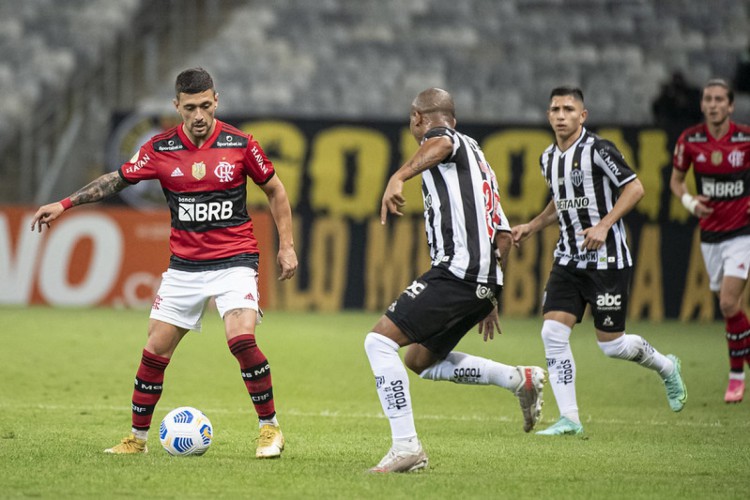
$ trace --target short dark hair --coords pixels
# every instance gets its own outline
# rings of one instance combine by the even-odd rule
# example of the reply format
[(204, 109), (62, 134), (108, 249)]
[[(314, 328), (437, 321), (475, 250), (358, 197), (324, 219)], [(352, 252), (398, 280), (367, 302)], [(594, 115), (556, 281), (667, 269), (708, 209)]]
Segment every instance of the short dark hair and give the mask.
[(712, 86), (718, 86), (724, 88), (727, 92), (728, 99), (730, 104), (732, 104), (734, 100), (734, 92), (730, 85), (726, 80), (719, 78), (712, 78), (706, 82), (703, 88), (702, 95), (705, 89)]
[(197, 67), (184, 70), (177, 76), (175, 84), (175, 91), (178, 98), (180, 93), (197, 94), (214, 88), (214, 83), (209, 73), (201, 67)]
[(553, 89), (550, 94), (550, 100), (556, 96), (572, 96), (583, 103), (584, 99), (583, 93), (581, 89), (577, 87), (567, 86), (561, 86)]

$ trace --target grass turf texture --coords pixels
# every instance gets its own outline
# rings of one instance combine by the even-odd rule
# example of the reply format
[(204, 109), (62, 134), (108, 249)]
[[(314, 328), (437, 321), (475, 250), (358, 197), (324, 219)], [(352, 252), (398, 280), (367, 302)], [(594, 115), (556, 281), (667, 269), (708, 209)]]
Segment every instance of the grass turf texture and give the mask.
[[(372, 476), (366, 473), (390, 447), (390, 434), (375, 392), (373, 379), (362, 345), (365, 334), (379, 316), (365, 313), (317, 314), (268, 313), (258, 331), (259, 344), (271, 362), (277, 411), (288, 445), (281, 460), (260, 461), (253, 458), (258, 426), (235, 359), (229, 353), (216, 312), (206, 315), (203, 332), (186, 337), (166, 373), (165, 391), (155, 413), (149, 455), (112, 457), (101, 452), (129, 432), (132, 382), (145, 340), (147, 312), (103, 309), (0, 308), (0, 497), (129, 498), (563, 498), (745, 498), (750, 484), (745, 470), (750, 453), (750, 400), (736, 406), (723, 403), (727, 358), (722, 324), (632, 323), (628, 331), (641, 334), (663, 353), (674, 352), (681, 357), (690, 400), (681, 414), (670, 412), (659, 376), (629, 362), (608, 359), (598, 350), (590, 321), (576, 327), (572, 342), (578, 369), (578, 397), (586, 436), (554, 438), (523, 433), (519, 404), (509, 392), (493, 387), (472, 387), (410, 378), (417, 427), (431, 461), (427, 472), (405, 475)], [(501, 319), (504, 334), (486, 345), (472, 332), (459, 344), (459, 350), (513, 364), (545, 364), (538, 319)], [(167, 456), (158, 442), (158, 422), (171, 408), (191, 404), (205, 412), (214, 424), (214, 442), (205, 456), (184, 458)], [(558, 418), (552, 391), (547, 388), (543, 428)]]

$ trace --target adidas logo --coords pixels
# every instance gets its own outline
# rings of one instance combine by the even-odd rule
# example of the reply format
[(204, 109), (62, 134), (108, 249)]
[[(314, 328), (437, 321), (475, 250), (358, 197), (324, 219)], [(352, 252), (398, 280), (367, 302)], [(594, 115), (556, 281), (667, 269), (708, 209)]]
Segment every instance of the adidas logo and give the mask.
[(702, 153), (700, 153), (696, 159), (697, 162), (705, 162), (706, 160), (706, 158), (704, 154)]
[(180, 169), (179, 167), (176, 167), (173, 172), (172, 171), (171, 177), (179, 177), (184, 175)]

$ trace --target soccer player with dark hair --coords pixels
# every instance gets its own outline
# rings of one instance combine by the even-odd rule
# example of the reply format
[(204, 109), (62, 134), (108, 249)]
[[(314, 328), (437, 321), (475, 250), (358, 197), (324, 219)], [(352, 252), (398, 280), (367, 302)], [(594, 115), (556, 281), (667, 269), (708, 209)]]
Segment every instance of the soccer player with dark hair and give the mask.
[(598, 345), (606, 356), (632, 361), (657, 372), (665, 383), (668, 401), (672, 411), (680, 411), (688, 398), (680, 373), (680, 361), (673, 355), (662, 355), (640, 336), (625, 333), (625, 323), (633, 261), (627, 243), (623, 218), (645, 194), (642, 185), (613, 144), (590, 132), (584, 126), (587, 115), (581, 90), (572, 86), (552, 89), (547, 114), (556, 140), (540, 156), (540, 167), (550, 192), (551, 200), (544, 210), (529, 222), (512, 228), (513, 241), (516, 245), (550, 225), (558, 223), (560, 234), (554, 253), (554, 263), (544, 292), (542, 338), (545, 349), (550, 382), (561, 416), (555, 424), (536, 433), (542, 435), (574, 435), (583, 433), (575, 392), (576, 368), (569, 341), (572, 329), (582, 319), (587, 303), (592, 309)]
[[(733, 122), (730, 117), (734, 109), (734, 95), (728, 83), (720, 78), (707, 81), (702, 91), (701, 106), (705, 121), (687, 129), (681, 134), (675, 147), (670, 187), (672, 192), (691, 214), (699, 218), (701, 250), (709, 277), (709, 288), (718, 295), (720, 310), (725, 322), (725, 329), (729, 352), (729, 379), (724, 398), (727, 403), (742, 402), (745, 388), (744, 362), (750, 363), (750, 323), (742, 307), (742, 296), (747, 283), (750, 266), (750, 127)], [(695, 196), (688, 192), (685, 176), (692, 165), (698, 192)]]
[(255, 328), (262, 314), (259, 306), (258, 283), (259, 250), (246, 204), (246, 191), (248, 178), (266, 194), (279, 237), (278, 263), (282, 281), (291, 278), (297, 269), (297, 257), (293, 247), (291, 210), (286, 192), (271, 163), (253, 137), (215, 118), (218, 99), (211, 76), (200, 67), (181, 72), (176, 79), (174, 105), (183, 122), (146, 142), (134, 156), (117, 171), (105, 174), (61, 201), (43, 206), (34, 215), (31, 228), (40, 231), (72, 207), (102, 200), (142, 180), (157, 179), (162, 186), (171, 214), (170, 261), (151, 309), (147, 340), (136, 375), (132, 401), (132, 433), (104, 452), (119, 454), (144, 453), (154, 410), (162, 392), (165, 371), (176, 348), (188, 331), (201, 329), (201, 320), (209, 299), (213, 298), (223, 320), (229, 349), (239, 362), (242, 376), (259, 419), (260, 435), (256, 452), (258, 459), (279, 457), (284, 447), (284, 439), (277, 422), (269, 363), (255, 342)]
[[(495, 331), (500, 332), (497, 306), (503, 282), (503, 272), (511, 245), (510, 228), (500, 204), (496, 177), (475, 140), (455, 130), (456, 123), (453, 99), (444, 89), (431, 88), (420, 93), (411, 104), (410, 131), (420, 145), (413, 156), (391, 176), (382, 199), (381, 222), (385, 224), (388, 213), (401, 216), (400, 208), (405, 202), (402, 192), (404, 182), (421, 174), (425, 222), (432, 263), (431, 269), (413, 281), (388, 309), (365, 338), (365, 349), (375, 378), (377, 392), (391, 428), (392, 448), (371, 471), (382, 473), (415, 471), (427, 467), (428, 459), (417, 436), (412, 409), (408, 375), (403, 364), (424, 379), (462, 384), (494, 385), (508, 390), (518, 398), (524, 418), (524, 430), (529, 433), (541, 415), (544, 369), (532, 366), (509, 366), (481, 357), (454, 351), (457, 344), (470, 329), (477, 325), (485, 341), (494, 338)], [(398, 350), (408, 345), (402, 364)]]

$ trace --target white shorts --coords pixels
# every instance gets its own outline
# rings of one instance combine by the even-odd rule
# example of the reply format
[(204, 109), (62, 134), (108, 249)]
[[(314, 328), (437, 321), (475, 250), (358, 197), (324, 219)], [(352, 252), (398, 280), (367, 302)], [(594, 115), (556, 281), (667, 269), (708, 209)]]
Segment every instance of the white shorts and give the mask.
[(171, 269), (162, 274), (162, 281), (153, 303), (150, 318), (191, 330), (201, 331), (201, 320), (210, 299), (214, 297), (218, 311), (222, 318), (227, 311), (242, 308), (255, 310), (258, 314), (256, 322), (260, 323), (262, 313), (259, 307), (258, 276), (256, 271), (248, 267), (233, 267), (228, 269), (197, 272), (189, 272)]
[(705, 264), (710, 280), (710, 290), (714, 292), (719, 292), (721, 285), (724, 276), (730, 276), (742, 279), (747, 280), (750, 267), (750, 235), (744, 235), (717, 243), (701, 243), (701, 248)]

